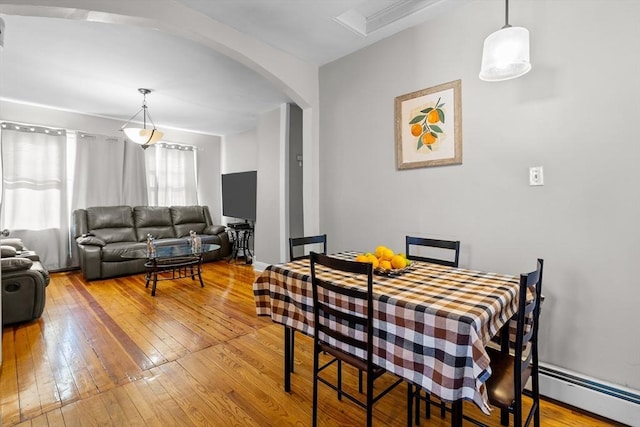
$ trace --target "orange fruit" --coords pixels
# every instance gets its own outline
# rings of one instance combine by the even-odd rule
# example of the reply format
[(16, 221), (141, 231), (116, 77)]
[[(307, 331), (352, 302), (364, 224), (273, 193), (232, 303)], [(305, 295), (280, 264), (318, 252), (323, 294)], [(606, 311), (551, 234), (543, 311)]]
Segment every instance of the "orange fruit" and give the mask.
[(381, 245), (377, 247), (375, 251), (375, 255), (377, 258), (381, 258), (383, 256), (384, 252), (387, 248), (385, 246)]
[(379, 263), (380, 268), (381, 268), (385, 270), (389, 270), (391, 269), (391, 265), (390, 261), (386, 260), (384, 260)]
[(355, 260), (358, 262), (362, 262), (364, 263), (369, 262), (367, 256), (363, 254), (358, 254)]
[(420, 136), (422, 132), (422, 125), (416, 123), (411, 126), (411, 134), (416, 137)]
[(424, 145), (430, 145), (436, 142), (436, 137), (431, 134), (432, 133), (426, 132), (422, 137), (422, 141)]
[(367, 256), (368, 260), (369, 263), (373, 264), (373, 268), (377, 268), (379, 264), (379, 262), (377, 258), (373, 255), (372, 256), (371, 254)]
[(395, 255), (391, 260), (391, 266), (395, 269), (400, 269), (406, 267), (406, 260), (403, 256), (399, 255)]
[(429, 123), (436, 123), (440, 120), (438, 112), (434, 109), (435, 110), (430, 111), (427, 116), (427, 119)]
[(387, 261), (391, 261), (391, 260), (395, 254), (394, 254), (393, 250), (386, 248), (382, 255), (382, 258)]

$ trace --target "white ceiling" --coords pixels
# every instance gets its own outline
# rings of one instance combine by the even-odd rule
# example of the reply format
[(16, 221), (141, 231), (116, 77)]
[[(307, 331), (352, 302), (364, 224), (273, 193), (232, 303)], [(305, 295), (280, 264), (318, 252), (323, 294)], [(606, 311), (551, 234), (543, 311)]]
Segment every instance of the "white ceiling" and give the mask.
[[(254, 71), (205, 46), (153, 29), (72, 19), (10, 15), (4, 14), (5, 28), (4, 49), (0, 54), (0, 98), (126, 121), (139, 109), (143, 99), (136, 88), (145, 87), (154, 90), (146, 99), (156, 127), (180, 129), (215, 135), (233, 134), (253, 128), (259, 115), (289, 100), (287, 96)], [(320, 66), (405, 29), (435, 17), (471, 0), (175, 0), (182, 4), (274, 47)]]

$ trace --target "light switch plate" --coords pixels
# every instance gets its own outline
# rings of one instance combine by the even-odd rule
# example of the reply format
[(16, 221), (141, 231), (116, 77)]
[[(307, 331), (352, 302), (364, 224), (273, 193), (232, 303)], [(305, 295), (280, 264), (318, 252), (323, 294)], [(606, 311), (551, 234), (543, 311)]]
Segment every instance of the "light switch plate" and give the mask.
[(542, 166), (538, 166), (536, 167), (530, 167), (529, 172), (529, 185), (532, 186), (540, 186), (544, 185), (543, 167)]

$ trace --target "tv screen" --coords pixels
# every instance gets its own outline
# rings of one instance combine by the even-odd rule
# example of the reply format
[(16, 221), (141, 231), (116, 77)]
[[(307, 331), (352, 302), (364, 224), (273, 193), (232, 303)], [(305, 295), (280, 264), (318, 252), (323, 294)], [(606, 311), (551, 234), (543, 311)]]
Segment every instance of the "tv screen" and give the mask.
[(222, 176), (222, 208), (224, 216), (236, 218), (251, 221), (256, 221), (257, 171), (249, 171), (247, 172), (224, 174)]

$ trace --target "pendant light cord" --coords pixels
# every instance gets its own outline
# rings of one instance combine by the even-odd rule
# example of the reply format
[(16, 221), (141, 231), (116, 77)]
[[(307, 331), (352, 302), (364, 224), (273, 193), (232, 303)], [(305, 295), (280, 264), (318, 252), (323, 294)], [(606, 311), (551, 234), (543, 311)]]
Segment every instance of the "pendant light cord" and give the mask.
[(143, 111), (143, 129), (146, 129), (146, 120), (147, 112), (146, 97), (146, 93), (143, 93), (143, 103), (142, 107)]
[(503, 28), (508, 28), (512, 26), (509, 23), (509, 0), (505, 0), (505, 24)]

